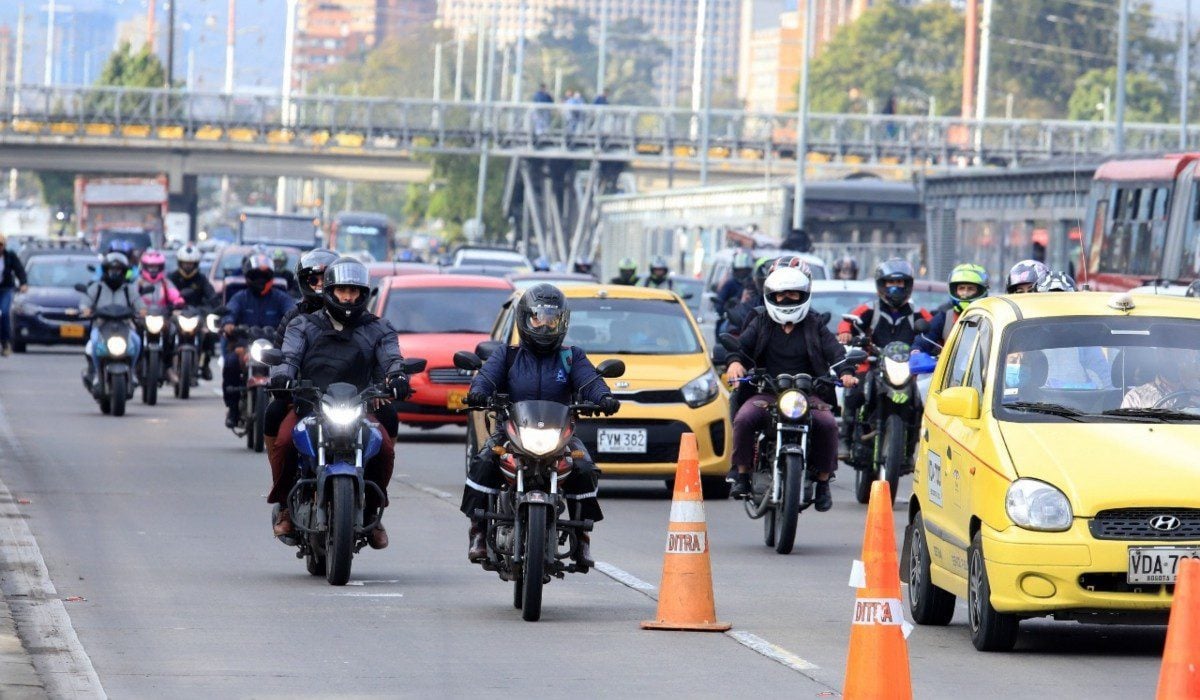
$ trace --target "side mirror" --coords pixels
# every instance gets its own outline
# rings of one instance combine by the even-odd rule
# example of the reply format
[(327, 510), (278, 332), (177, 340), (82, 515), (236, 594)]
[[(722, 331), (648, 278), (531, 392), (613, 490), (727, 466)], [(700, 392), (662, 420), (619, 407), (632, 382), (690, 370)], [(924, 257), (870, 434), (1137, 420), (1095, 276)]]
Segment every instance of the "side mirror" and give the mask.
[(718, 339), (722, 347), (730, 352), (736, 352), (740, 350), (740, 344), (734, 336), (728, 333), (721, 333)]
[(856, 315), (852, 314), (842, 314), (841, 319), (849, 323), (856, 328), (860, 328), (862, 322), (861, 318)]
[(72, 287), (78, 292), (82, 293), (86, 293), (87, 289), (86, 285), (82, 283), (77, 283)]
[(680, 295), (681, 299), (685, 300), (689, 300), (694, 298), (694, 293), (690, 292), (684, 292), (686, 293)]
[(598, 373), (605, 378), (611, 379), (621, 377), (625, 372), (625, 364), (622, 360), (616, 359), (609, 359), (600, 363), (597, 367)]
[(270, 349), (264, 349), (261, 353), (262, 363), (273, 367), (282, 364), (283, 360), (283, 354), (280, 349), (272, 348)]
[(484, 363), (491, 355), (503, 346), (503, 343), (493, 340), (481, 341), (476, 347), (475, 353)]
[(852, 365), (857, 365), (867, 360), (868, 354), (865, 350), (859, 347), (853, 347), (848, 350), (844, 359), (837, 364), (842, 365), (849, 364)]
[(407, 375), (411, 375), (421, 373), (426, 369), (427, 363), (426, 359), (422, 358), (406, 358), (402, 360), (402, 369)]
[(966, 386), (958, 386), (945, 389), (936, 395), (936, 409), (941, 413), (948, 416), (958, 417), (967, 420), (975, 420), (979, 418), (980, 412), (980, 397), (978, 392), (975, 388)]
[(478, 371), (482, 366), (482, 361), (476, 354), (468, 351), (457, 351), (453, 357), (453, 363), (456, 368), (466, 371)]

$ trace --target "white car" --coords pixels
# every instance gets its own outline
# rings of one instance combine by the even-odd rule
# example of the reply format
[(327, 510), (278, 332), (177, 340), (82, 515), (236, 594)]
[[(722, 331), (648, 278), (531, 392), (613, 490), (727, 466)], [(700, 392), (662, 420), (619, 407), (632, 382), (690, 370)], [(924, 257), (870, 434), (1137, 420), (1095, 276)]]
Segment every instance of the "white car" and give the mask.
[(532, 272), (532, 267), (528, 259), (523, 255), (515, 251), (500, 249), (467, 248), (457, 252), (452, 259), (451, 267), (470, 266), (501, 267), (511, 268), (513, 272)]

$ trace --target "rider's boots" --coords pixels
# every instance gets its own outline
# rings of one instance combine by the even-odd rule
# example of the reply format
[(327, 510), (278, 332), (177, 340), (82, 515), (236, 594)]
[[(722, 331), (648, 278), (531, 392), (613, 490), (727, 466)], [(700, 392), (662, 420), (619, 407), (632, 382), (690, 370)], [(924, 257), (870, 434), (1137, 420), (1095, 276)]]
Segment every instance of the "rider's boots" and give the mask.
[(750, 495), (751, 489), (751, 481), (750, 474), (739, 472), (736, 477), (730, 492), (730, 496), (735, 499), (745, 499)]
[(469, 532), (469, 545), (468, 558), (471, 563), (478, 563), (487, 560), (487, 550), (485, 538), (485, 530), (481, 524), (473, 521)]
[(578, 545), (574, 553), (573, 558), (576, 564), (581, 567), (591, 568), (596, 565), (590, 554), (590, 535), (587, 533), (580, 533)]
[(825, 512), (831, 509), (832, 505), (832, 499), (829, 480), (825, 481), (817, 481), (816, 484), (814, 504), (815, 509), (819, 512)]

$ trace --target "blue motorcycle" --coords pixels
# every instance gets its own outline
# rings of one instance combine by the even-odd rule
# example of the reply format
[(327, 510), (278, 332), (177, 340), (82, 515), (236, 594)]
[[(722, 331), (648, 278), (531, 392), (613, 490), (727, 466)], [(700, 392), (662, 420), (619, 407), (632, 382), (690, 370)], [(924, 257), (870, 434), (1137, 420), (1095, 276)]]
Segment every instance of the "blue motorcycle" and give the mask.
[(85, 387), (90, 391), (104, 413), (120, 417), (125, 414), (126, 402), (134, 396), (133, 368), (136, 364), (141, 350), (141, 338), (132, 325), (135, 315), (133, 308), (119, 305), (107, 305), (95, 309), (92, 316), (92, 328), (86, 350), (95, 373), (90, 385), (85, 375)]

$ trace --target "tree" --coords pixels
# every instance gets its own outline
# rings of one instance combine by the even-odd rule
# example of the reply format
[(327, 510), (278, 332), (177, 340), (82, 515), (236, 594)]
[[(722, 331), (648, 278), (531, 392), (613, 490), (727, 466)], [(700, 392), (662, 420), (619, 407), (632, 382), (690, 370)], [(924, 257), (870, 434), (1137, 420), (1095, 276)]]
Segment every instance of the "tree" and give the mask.
[[(1068, 118), (1074, 120), (1097, 121), (1102, 120), (1106, 117), (1104, 108), (1106, 87), (1110, 96), (1108, 118), (1115, 118), (1115, 98), (1110, 97), (1116, 94), (1117, 70), (1115, 66), (1105, 69), (1092, 69), (1080, 77), (1076, 82), (1068, 104)], [(1162, 123), (1172, 120), (1176, 116), (1168, 112), (1171, 96), (1167, 88), (1162, 82), (1144, 73), (1128, 72), (1126, 87), (1127, 100), (1125, 117), (1127, 121)]]
[(130, 42), (124, 40), (109, 57), (97, 82), (101, 86), (116, 86), (154, 88), (162, 87), (165, 83), (165, 68), (156, 54), (152, 53), (148, 44), (144, 45), (137, 53), (133, 52)]
[(930, 96), (935, 99), (938, 113), (947, 114), (957, 110), (961, 94), (963, 17), (943, 1), (910, 8), (896, 3), (883, 3), (869, 10), (857, 21), (841, 28), (813, 59), (811, 67), (811, 106), (816, 112), (864, 112), (868, 100), (881, 107), (894, 96), (897, 113), (928, 113)]

